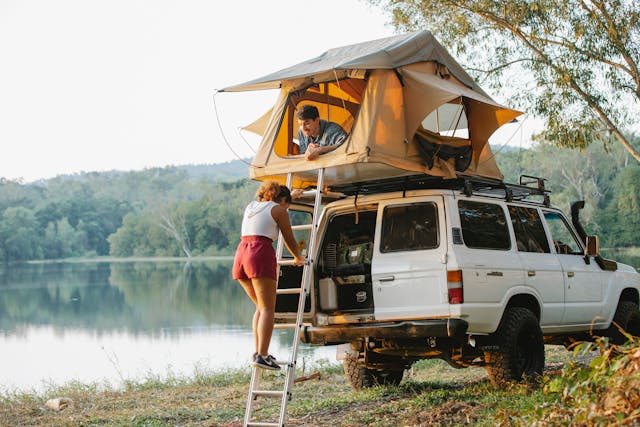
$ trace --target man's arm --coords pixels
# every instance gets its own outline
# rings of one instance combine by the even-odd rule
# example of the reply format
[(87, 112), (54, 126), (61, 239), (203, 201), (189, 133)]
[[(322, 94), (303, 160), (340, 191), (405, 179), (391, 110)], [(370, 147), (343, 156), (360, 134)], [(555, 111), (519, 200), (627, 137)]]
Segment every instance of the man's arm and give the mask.
[(312, 143), (307, 147), (306, 156), (305, 156), (307, 160), (314, 160), (319, 156), (334, 150), (344, 142), (348, 135), (342, 128), (341, 126), (336, 123), (330, 122), (325, 132), (326, 138), (326, 145), (321, 145)]
[(334, 145), (321, 146), (313, 143), (308, 146), (306, 151), (305, 156), (307, 160), (314, 160), (322, 154), (335, 150), (340, 144)]

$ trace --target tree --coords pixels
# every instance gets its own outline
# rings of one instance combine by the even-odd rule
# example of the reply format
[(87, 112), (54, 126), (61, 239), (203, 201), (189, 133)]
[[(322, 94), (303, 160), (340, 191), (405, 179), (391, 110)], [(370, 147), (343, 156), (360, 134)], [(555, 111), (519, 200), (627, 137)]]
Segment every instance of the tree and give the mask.
[[(510, 90), (519, 93), (511, 98), (516, 106), (546, 119), (544, 138), (559, 145), (583, 148), (593, 141), (608, 142), (611, 135), (639, 162), (640, 154), (629, 141), (631, 126), (635, 126), (640, 113), (640, 1), (631, 0), (370, 0), (372, 4), (382, 5), (391, 13), (395, 27), (410, 30), (427, 27), (435, 33), (443, 44), (453, 49), (467, 61), (470, 69), (483, 75), (497, 90)], [(508, 88), (504, 88), (505, 77), (512, 79)]]
[(194, 249), (198, 250), (202, 253), (211, 248), (218, 250), (229, 246), (228, 231), (223, 224), (225, 218), (221, 211), (222, 203), (217, 203), (205, 197), (199, 201), (189, 204), (187, 214), (189, 221), (190, 229), (189, 233), (193, 238)]
[(40, 244), (39, 224), (32, 210), (22, 207), (8, 207), (3, 213), (0, 219), (0, 244), (3, 248), (5, 259), (10, 261), (17, 260), (22, 260), (39, 259), (43, 257), (42, 248)]
[(49, 222), (44, 231), (44, 235), (42, 241), (43, 250), (45, 259), (58, 259), (81, 255), (83, 249), (80, 237), (81, 233), (76, 232), (65, 217), (55, 222)]
[(640, 195), (637, 189), (640, 182), (640, 167), (635, 166), (626, 168), (618, 175), (615, 184), (614, 196), (609, 203), (607, 207), (599, 216), (599, 221), (603, 227), (609, 230), (605, 243), (610, 246), (615, 247), (636, 246), (640, 240)]

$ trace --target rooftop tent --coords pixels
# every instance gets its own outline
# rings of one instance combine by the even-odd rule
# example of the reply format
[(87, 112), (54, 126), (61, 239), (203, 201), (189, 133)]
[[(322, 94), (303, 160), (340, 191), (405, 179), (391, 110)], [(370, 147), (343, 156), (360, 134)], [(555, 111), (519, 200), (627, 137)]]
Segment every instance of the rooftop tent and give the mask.
[[(295, 172), (294, 186), (303, 188), (314, 184), (314, 169), (325, 168), (325, 182), (330, 185), (424, 173), (429, 175), (452, 178), (458, 175), (472, 175), (502, 179), (487, 141), (494, 131), (522, 113), (497, 104), (484, 92), (428, 31), (420, 31), (329, 50), (320, 56), (255, 80), (222, 89), (227, 92), (273, 89), (281, 89), (275, 105), (247, 129), (262, 135), (262, 141), (249, 169), (251, 178), (260, 180), (273, 179), (283, 182), (288, 172)], [(309, 162), (302, 155), (295, 155), (294, 140), (297, 136), (296, 108), (303, 104), (312, 104), (318, 107), (322, 119), (338, 122), (349, 134), (348, 139), (335, 150)]]

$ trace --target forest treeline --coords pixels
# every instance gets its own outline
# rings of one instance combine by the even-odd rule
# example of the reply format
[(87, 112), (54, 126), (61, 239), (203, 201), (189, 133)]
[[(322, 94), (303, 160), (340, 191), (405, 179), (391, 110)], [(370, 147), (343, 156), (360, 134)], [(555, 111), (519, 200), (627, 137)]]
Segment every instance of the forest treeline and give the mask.
[[(242, 212), (247, 202), (253, 198), (259, 184), (248, 179), (247, 164), (239, 160), (222, 164), (153, 168), (142, 171), (86, 173), (58, 177), (31, 183), (0, 179), (0, 261), (14, 261), (109, 255), (119, 257), (144, 256), (191, 256), (232, 254), (239, 237)], [(587, 202), (582, 218), (588, 232), (600, 235), (602, 247), (620, 247), (637, 246), (640, 241), (640, 164), (625, 151), (613, 145), (606, 150), (601, 144), (592, 144), (584, 151), (556, 147), (546, 143), (539, 143), (531, 148), (493, 147), (498, 164), (508, 182), (517, 182), (521, 174), (544, 177), (552, 193), (551, 202), (568, 212), (570, 201), (583, 199)], [(636, 136), (633, 143), (640, 147), (640, 141)]]

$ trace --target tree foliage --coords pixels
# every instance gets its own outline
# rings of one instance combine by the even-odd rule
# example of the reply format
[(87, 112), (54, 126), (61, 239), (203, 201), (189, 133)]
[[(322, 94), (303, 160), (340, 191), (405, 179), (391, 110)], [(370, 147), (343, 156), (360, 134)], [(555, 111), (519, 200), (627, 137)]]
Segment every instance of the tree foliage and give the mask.
[[(591, 144), (583, 150), (577, 150), (565, 147), (559, 147), (547, 141), (540, 141), (531, 149), (521, 149), (494, 147), (496, 159), (508, 182), (518, 182), (520, 174), (544, 177), (546, 187), (551, 190), (551, 202), (568, 213), (572, 201), (585, 200), (585, 207), (581, 214), (581, 220), (590, 234), (597, 234), (601, 237), (603, 245), (610, 248), (637, 246), (640, 241), (640, 231), (631, 230), (637, 222), (634, 218), (640, 218), (640, 208), (629, 201), (624, 203), (625, 209), (619, 209), (620, 197), (630, 199), (640, 184), (640, 175), (633, 172), (640, 168), (632, 157), (623, 147), (618, 145), (607, 148), (600, 144)], [(640, 147), (640, 141), (636, 136), (629, 139), (634, 147)]]
[(466, 63), (466, 68), (478, 74), (496, 89), (509, 96), (515, 106), (547, 120), (543, 138), (563, 146), (583, 148), (591, 142), (609, 143), (611, 135), (640, 162), (640, 154), (627, 137), (635, 128), (640, 111), (640, 2), (632, 0), (372, 0), (372, 4), (381, 5), (390, 13), (397, 28), (408, 30), (430, 28), (443, 44), (454, 50)]
[(613, 196), (597, 219), (601, 224), (610, 226), (610, 231), (606, 234), (608, 238), (607, 243), (612, 246), (632, 246), (637, 245), (640, 240), (640, 194), (637, 189), (640, 183), (640, 166), (634, 166), (625, 169), (618, 175), (614, 183), (614, 189)]
[[(0, 195), (9, 195), (0, 211), (0, 261), (15, 261), (101, 255), (124, 257), (184, 257), (204, 255), (232, 254), (239, 239), (243, 209), (253, 198), (259, 183), (247, 179), (225, 182), (199, 176), (195, 177), (170, 169), (125, 173), (117, 177), (109, 173), (101, 174), (92, 173), (64, 180), (59, 178), (35, 184), (0, 181)], [(529, 149), (519, 149), (507, 146), (493, 148), (497, 162), (508, 182), (517, 182), (521, 174), (545, 177), (548, 188), (552, 191), (551, 202), (568, 212), (571, 201), (585, 199), (586, 205), (581, 217), (589, 234), (600, 234), (604, 247), (636, 246), (640, 240), (640, 201), (636, 190), (640, 184), (640, 167), (621, 146), (612, 146), (606, 150), (602, 144), (592, 144), (582, 151), (559, 147), (543, 141)], [(631, 140), (635, 147), (640, 146), (640, 140)]]
[(0, 261), (16, 261), (38, 259), (54, 259), (90, 255), (143, 256), (187, 256), (217, 252), (231, 252), (230, 246), (238, 239), (238, 209), (252, 198), (257, 184), (243, 179), (237, 183), (231, 181), (235, 176), (244, 177), (248, 174), (245, 165), (237, 161), (226, 164), (157, 168), (133, 172), (84, 173), (79, 175), (63, 176), (31, 184), (0, 179)]

